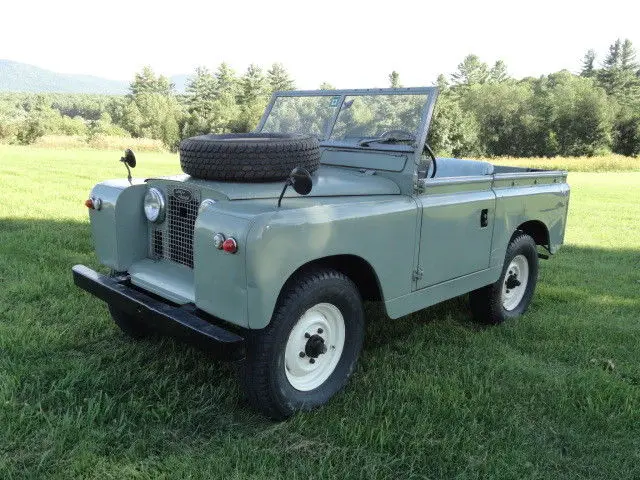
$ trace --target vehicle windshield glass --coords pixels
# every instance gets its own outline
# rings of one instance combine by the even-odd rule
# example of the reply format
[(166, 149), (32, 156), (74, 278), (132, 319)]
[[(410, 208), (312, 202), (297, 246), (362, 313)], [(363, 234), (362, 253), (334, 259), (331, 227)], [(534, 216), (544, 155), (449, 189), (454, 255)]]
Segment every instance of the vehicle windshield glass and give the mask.
[(420, 124), (422, 110), (427, 99), (427, 94), (422, 95), (380, 95), (346, 96), (330, 137), (333, 140), (352, 141), (357, 142), (364, 139), (380, 137), (384, 135), (389, 135), (393, 132), (397, 134), (403, 132), (415, 138)]
[(301, 133), (313, 135), (323, 140), (326, 131), (333, 118), (335, 107), (331, 107), (333, 97), (327, 96), (290, 97), (280, 96), (276, 100), (261, 131), (267, 133)]
[(380, 93), (364, 94), (344, 92), (345, 94), (328, 95), (312, 94), (300, 96), (277, 96), (260, 131), (267, 133), (297, 133), (310, 134), (327, 143), (349, 143), (358, 144), (363, 140), (385, 137), (398, 138), (400, 142), (409, 143), (418, 136), (425, 104), (430, 100), (427, 92), (394, 94)]

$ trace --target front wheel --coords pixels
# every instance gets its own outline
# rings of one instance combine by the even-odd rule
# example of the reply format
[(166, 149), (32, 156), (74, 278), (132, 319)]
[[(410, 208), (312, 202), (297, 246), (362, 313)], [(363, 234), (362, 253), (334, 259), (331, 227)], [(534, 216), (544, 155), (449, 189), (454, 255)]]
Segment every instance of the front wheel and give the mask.
[(508, 319), (519, 317), (526, 311), (532, 299), (537, 281), (538, 271), (538, 259), (537, 248), (533, 238), (522, 232), (517, 232), (512, 238), (507, 249), (504, 266), (500, 278), (494, 284), (478, 289), (470, 293), (470, 305), (474, 319), (482, 323), (499, 324)]
[(251, 405), (269, 417), (278, 420), (285, 419), (297, 411), (305, 411), (321, 406), (345, 386), (354, 369), (362, 346), (364, 334), (364, 314), (361, 297), (355, 284), (343, 274), (328, 268), (304, 273), (293, 280), (282, 294), (270, 324), (265, 329), (253, 332), (249, 335), (246, 358), (240, 365), (240, 381)]

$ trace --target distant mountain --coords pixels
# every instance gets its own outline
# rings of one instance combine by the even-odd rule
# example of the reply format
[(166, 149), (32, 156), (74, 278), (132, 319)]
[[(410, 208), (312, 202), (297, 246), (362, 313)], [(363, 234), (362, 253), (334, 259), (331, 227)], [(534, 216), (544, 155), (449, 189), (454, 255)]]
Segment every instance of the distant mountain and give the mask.
[[(128, 93), (129, 82), (124, 81), (112, 80), (94, 76), (74, 74), (62, 74), (27, 64), (13, 61), (0, 59), (0, 92), (67, 93), (105, 94), (120, 95)], [(180, 93), (184, 92), (189, 75), (176, 75), (169, 78), (175, 85), (176, 91)]]
[(87, 75), (63, 74), (50, 71), (31, 65), (13, 61), (0, 59), (0, 91), (28, 92), (83, 93), (106, 94), (127, 94), (128, 82), (112, 80)]

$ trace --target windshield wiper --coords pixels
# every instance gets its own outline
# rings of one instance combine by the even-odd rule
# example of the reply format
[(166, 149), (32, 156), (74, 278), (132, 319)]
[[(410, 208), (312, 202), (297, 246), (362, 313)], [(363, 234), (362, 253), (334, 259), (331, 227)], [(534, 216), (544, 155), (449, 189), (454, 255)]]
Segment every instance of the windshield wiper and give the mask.
[(370, 139), (365, 139), (358, 142), (359, 146), (368, 146), (372, 143), (392, 143), (407, 142), (412, 141), (415, 139), (408, 137), (381, 136), (376, 138)]

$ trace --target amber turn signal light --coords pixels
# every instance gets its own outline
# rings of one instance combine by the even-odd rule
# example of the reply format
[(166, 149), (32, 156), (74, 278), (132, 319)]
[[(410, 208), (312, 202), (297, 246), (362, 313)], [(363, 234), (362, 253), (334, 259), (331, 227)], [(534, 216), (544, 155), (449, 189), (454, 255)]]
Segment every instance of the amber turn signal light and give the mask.
[(102, 200), (98, 197), (91, 197), (85, 201), (84, 204), (87, 208), (91, 209), (100, 210), (102, 205)]

